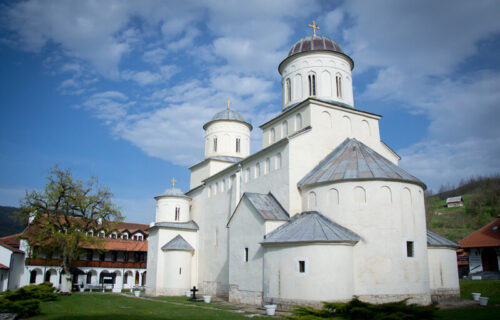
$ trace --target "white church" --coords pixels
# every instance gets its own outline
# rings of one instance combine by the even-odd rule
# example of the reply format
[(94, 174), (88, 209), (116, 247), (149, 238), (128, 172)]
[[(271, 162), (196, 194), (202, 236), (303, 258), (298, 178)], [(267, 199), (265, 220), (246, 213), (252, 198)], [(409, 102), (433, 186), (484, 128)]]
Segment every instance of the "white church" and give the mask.
[(238, 112), (229, 108), (216, 114), (202, 127), (205, 131), (205, 159), (191, 167), (190, 190), (185, 193), (173, 187), (156, 197), (156, 221), (150, 225), (148, 242), (146, 293), (150, 295), (181, 295), (191, 287), (197, 286), (203, 294), (225, 297), (232, 302), (260, 305), (272, 302), (283, 308), (296, 304), (318, 304), (322, 301), (347, 301), (356, 296), (365, 301), (380, 303), (409, 298), (410, 302), (423, 304), (460, 295), (455, 251), (457, 244), (426, 230), (424, 198), (425, 183), (398, 167), (399, 156), (380, 139), (379, 124), (380, 115), (354, 108), (352, 77), (353, 61), (332, 39), (314, 34), (317, 27), (313, 24), (314, 35), (297, 41), (277, 69), (282, 77), (282, 112), (259, 127), (263, 132), (262, 149), (250, 155), (250, 135), (253, 128)]

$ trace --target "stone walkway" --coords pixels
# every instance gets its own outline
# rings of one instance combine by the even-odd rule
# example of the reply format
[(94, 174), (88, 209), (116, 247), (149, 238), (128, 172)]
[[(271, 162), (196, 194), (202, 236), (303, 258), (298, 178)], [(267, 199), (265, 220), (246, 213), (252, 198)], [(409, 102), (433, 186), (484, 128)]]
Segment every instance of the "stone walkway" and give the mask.
[[(266, 313), (264, 309), (256, 306), (251, 305), (228, 303), (230, 302), (217, 298), (212, 298), (212, 304), (220, 306), (227, 308), (219, 308), (215, 306), (206, 305), (206, 304), (187, 303), (156, 299), (154, 298), (144, 296), (136, 297), (132, 295), (123, 293), (121, 295), (123, 296), (140, 299), (157, 302), (160, 302), (174, 305), (185, 306), (217, 311), (224, 311), (232, 313), (245, 314), (244, 316), (250, 318), (264, 316), (266, 316)], [(279, 318), (288, 313), (277, 312), (276, 313), (275, 317)]]

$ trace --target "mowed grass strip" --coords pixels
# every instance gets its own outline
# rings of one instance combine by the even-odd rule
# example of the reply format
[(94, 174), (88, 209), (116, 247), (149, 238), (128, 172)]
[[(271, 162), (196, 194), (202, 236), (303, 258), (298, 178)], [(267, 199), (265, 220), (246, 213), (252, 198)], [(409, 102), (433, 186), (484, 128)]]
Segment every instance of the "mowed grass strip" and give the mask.
[(41, 305), (42, 314), (29, 319), (54, 319), (97, 320), (101, 319), (106, 320), (143, 319), (157, 320), (164, 319), (246, 319), (243, 314), (239, 314), (221, 310), (209, 310), (197, 307), (186, 305), (178, 305), (135, 298), (118, 295), (108, 294), (85, 294), (75, 293), (70, 296), (60, 296), (57, 301), (49, 302), (43, 302)]
[(488, 297), (489, 299), (488, 304), (500, 304), (500, 280), (460, 280), (460, 290), (461, 298), (464, 299), (472, 300), (472, 292), (476, 292), (481, 293), (481, 297)]

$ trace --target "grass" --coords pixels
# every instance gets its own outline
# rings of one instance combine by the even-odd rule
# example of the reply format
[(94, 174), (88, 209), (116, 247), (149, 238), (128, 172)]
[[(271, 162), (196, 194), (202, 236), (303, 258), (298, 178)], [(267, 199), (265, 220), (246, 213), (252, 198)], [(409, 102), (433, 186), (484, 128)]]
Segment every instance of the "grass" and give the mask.
[(154, 297), (153, 299), (161, 301), (166, 301), (171, 302), (180, 303), (188, 305), (209, 306), (210, 307), (225, 310), (235, 310), (236, 308), (216, 304), (212, 303), (209, 304), (204, 302), (197, 302), (189, 301), (187, 297), (183, 296), (169, 296), (167, 297)]
[(481, 293), (481, 296), (489, 298), (488, 304), (500, 304), (500, 280), (460, 280), (460, 289), (461, 298), (464, 299), (472, 300), (472, 292), (477, 292)]
[(75, 293), (70, 296), (60, 296), (57, 301), (45, 302), (41, 303), (42, 314), (29, 319), (37, 320), (41, 319), (56, 320), (68, 319), (81, 320), (115, 320), (138, 319), (160, 320), (171, 319), (247, 319), (244, 315), (221, 310), (211, 310), (200, 308), (196, 308), (189, 305), (183, 306), (158, 302), (111, 294), (87, 294)]

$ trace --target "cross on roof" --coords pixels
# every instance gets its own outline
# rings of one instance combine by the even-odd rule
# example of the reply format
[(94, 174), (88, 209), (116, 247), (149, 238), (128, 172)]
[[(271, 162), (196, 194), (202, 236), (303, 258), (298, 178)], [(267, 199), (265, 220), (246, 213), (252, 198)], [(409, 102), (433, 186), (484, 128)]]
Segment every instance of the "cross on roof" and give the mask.
[(230, 108), (230, 104), (232, 103), (229, 98), (224, 102), (227, 104), (227, 110), (231, 109)]
[(313, 37), (316, 37), (316, 30), (319, 30), (320, 29), (319, 26), (318, 27), (315, 23), (315, 20), (314, 19), (312, 25), (310, 24), (307, 26), (313, 29)]
[(176, 181), (174, 176), (170, 181), (171, 183), (172, 181), (172, 188), (175, 188), (175, 183)]

